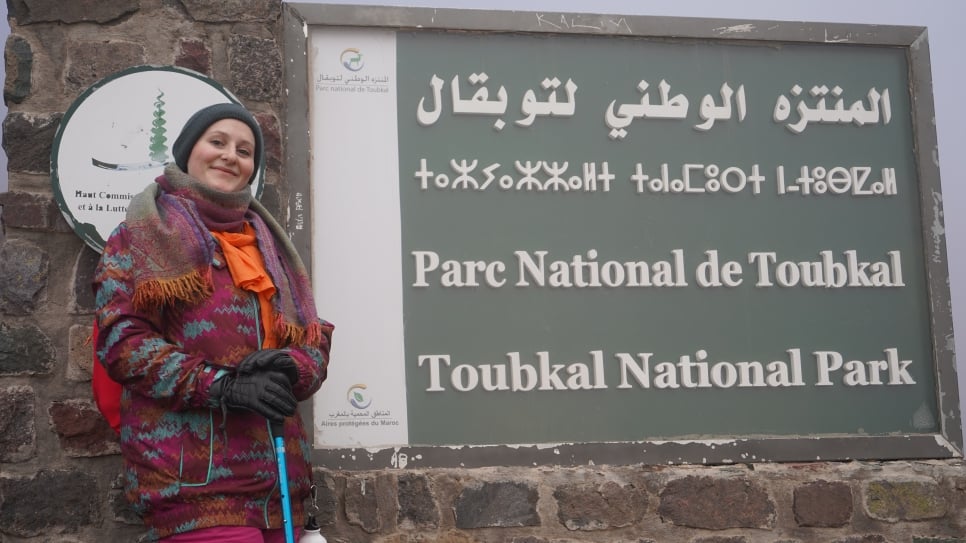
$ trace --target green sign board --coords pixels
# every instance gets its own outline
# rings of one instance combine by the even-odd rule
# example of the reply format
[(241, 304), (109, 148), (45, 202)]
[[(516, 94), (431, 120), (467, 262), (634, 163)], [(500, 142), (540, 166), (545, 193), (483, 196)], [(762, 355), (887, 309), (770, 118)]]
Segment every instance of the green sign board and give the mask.
[[(426, 24), (424, 11), (384, 12), (385, 24), (352, 24), (367, 8), (295, 5), (287, 15), (319, 24), (295, 43), (312, 51), (306, 69), (289, 76), (309, 96), (308, 147), (314, 160), (305, 182), (293, 190), (296, 229), (292, 237), (310, 253), (321, 312), (347, 334), (334, 342), (328, 397), (315, 401), (316, 447), (333, 458), (356, 446), (384, 450), (399, 467), (401, 446), (432, 463), (504, 463), (507, 450), (516, 462), (576, 462), (601, 456), (626, 461), (729, 461), (707, 453), (725, 442), (751, 460), (876, 456), (867, 445), (905, 443), (886, 454), (938, 457), (962, 455), (952, 354), (942, 342), (950, 325), (938, 173), (925, 163), (923, 144), (936, 139), (929, 119), (928, 58), (900, 44), (917, 29), (893, 28), (899, 39), (813, 43), (800, 35), (731, 37), (720, 21), (669, 20), (655, 32), (652, 19), (622, 18), (620, 24), (543, 24), (558, 19), (536, 14), (449, 12)], [(291, 113), (289, 142), (306, 121)]]
[[(399, 132), (407, 381), (411, 441), (431, 444), (633, 440), (648, 437), (935, 431), (937, 427), (916, 173), (912, 146), (906, 58), (902, 50), (800, 45), (778, 49), (704, 43), (686, 45), (594, 37), (482, 36), (423, 33), (397, 36), (397, 62), (407, 67), (399, 82)], [(496, 131), (490, 114), (457, 116), (447, 95), (473, 92), (467, 76), (485, 70), (488, 87), (504, 87), (508, 96), (540, 93), (529, 107), (548, 111), (522, 127), (515, 121)], [(420, 126), (417, 107), (435, 75), (446, 81), (441, 118), (430, 126)], [(803, 118), (822, 113), (819, 122), (775, 121), (782, 99), (808, 108)], [(575, 91), (542, 90), (545, 77), (566, 80)], [(839, 98), (808, 92), (816, 87), (840, 88)], [(890, 94), (888, 111), (880, 106), (879, 92)], [(856, 115), (875, 117), (859, 126)]]

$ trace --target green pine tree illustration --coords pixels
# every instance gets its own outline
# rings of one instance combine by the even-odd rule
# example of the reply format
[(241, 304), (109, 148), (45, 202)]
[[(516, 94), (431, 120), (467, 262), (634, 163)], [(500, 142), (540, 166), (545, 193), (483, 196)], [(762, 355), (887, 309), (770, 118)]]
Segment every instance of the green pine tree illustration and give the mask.
[(154, 118), (152, 125), (150, 144), (149, 150), (151, 160), (161, 163), (168, 161), (168, 149), (166, 145), (166, 122), (164, 118), (165, 112), (163, 107), (165, 103), (163, 100), (164, 92), (159, 90), (160, 94), (157, 97), (154, 103), (155, 109), (153, 114)]

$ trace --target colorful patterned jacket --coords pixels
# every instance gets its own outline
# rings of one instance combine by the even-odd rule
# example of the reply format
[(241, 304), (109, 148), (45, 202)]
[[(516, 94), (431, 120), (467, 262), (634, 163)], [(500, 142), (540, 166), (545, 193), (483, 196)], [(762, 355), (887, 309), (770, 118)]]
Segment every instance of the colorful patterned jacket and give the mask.
[[(274, 529), (283, 526), (277, 468), (267, 420), (253, 412), (229, 411), (208, 407), (208, 390), (219, 371), (229, 371), (261, 344), (261, 332), (257, 296), (235, 287), (219, 247), (215, 250), (212, 266), (213, 295), (197, 305), (142, 313), (135, 310), (131, 298), (133, 283), (127, 228), (123, 222), (108, 239), (94, 277), (99, 334), (95, 350), (112, 378), (124, 385), (121, 403), (121, 441), (127, 498), (149, 528), (149, 537), (156, 539), (195, 529), (221, 525), (243, 525)], [(311, 484), (310, 448), (300, 415), (286, 419), (284, 434), (291, 501), (295, 527), (303, 522), (303, 503)], [(332, 326), (323, 321), (324, 338), (321, 349), (290, 347), (286, 349), (299, 367), (300, 378), (292, 390), (299, 401), (307, 400), (325, 380)]]

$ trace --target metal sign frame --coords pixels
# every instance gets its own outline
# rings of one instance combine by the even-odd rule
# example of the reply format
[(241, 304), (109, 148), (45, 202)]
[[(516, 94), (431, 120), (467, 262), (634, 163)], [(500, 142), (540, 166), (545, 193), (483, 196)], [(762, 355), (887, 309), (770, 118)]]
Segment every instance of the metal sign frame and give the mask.
[(286, 102), (285, 123), (285, 169), (289, 187), (288, 215), (289, 234), (307, 264), (312, 252), (310, 195), (312, 190), (309, 133), (309, 26), (370, 28), (386, 30), (444, 30), (457, 32), (624, 36), (679, 40), (717, 41), (763, 46), (786, 43), (873, 45), (904, 48), (909, 62), (915, 151), (920, 192), (923, 245), (940, 431), (936, 433), (904, 435), (736, 436), (728, 439), (520, 445), (442, 446), (399, 446), (376, 449), (314, 449), (313, 461), (333, 469), (376, 469), (390, 467), (452, 467), (615, 464), (717, 464), (763, 462), (836, 461), (859, 459), (962, 458), (963, 441), (953, 342), (953, 332), (938, 160), (927, 31), (924, 27), (608, 15), (542, 12), (515, 12), (338, 5), (286, 2), (283, 7)]

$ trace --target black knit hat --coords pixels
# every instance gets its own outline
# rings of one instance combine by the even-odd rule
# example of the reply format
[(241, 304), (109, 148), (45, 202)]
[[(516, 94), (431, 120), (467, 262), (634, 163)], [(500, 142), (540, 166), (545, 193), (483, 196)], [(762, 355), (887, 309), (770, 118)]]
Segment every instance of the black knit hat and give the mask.
[(178, 167), (187, 174), (187, 163), (192, 150), (196, 142), (212, 124), (224, 119), (234, 119), (245, 123), (252, 131), (255, 139), (254, 170), (248, 184), (251, 184), (257, 175), (263, 161), (264, 152), (262, 135), (259, 125), (251, 113), (242, 105), (235, 103), (218, 103), (204, 108), (193, 114), (185, 124), (173, 145), (173, 156)]

